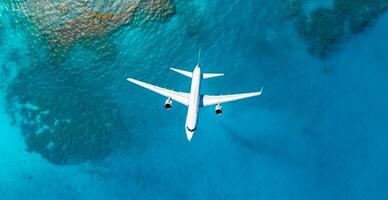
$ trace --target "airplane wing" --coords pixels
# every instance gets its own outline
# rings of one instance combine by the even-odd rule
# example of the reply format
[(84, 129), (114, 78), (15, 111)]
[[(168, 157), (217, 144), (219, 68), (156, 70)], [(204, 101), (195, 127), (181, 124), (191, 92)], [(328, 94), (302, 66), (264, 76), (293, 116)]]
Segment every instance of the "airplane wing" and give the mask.
[(161, 95), (166, 97), (170, 97), (173, 100), (182, 104), (186, 106), (188, 106), (188, 101), (189, 93), (177, 92), (163, 88), (156, 86), (140, 81), (131, 78), (127, 78), (128, 81), (145, 88)]
[(209, 95), (204, 95), (202, 99), (202, 106), (204, 107), (218, 104), (235, 101), (252, 97), (256, 96), (260, 96), (262, 94), (262, 90), (258, 92), (246, 93), (242, 94), (226, 95), (213, 96)]

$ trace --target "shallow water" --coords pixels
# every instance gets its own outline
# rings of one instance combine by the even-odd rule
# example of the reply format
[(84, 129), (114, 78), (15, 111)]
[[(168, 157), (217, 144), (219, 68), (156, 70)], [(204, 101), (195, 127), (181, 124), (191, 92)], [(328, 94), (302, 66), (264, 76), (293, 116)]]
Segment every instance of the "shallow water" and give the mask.
[[(388, 110), (387, 88), (388, 61), (387, 52), (388, 14), (381, 15), (360, 34), (346, 36), (326, 58), (317, 58), (308, 51), (309, 42), (299, 34), (293, 19), (285, 17), (284, 1), (181, 1), (175, 0), (176, 13), (165, 22), (135, 23), (121, 26), (118, 30), (74, 46), (60, 58), (53, 58), (46, 41), (28, 33), (26, 26), (15, 26), (15, 19), (22, 20), (13, 11), (1, 3), (2, 28), (0, 34), (1, 95), (0, 108), (0, 193), (3, 199), (246, 199), (388, 199), (387, 150), (388, 128), (385, 114)], [(207, 93), (220, 94), (252, 91), (264, 86), (264, 93), (261, 97), (223, 105), (224, 113), (219, 117), (214, 114), (214, 107), (201, 110), (198, 129), (191, 143), (187, 142), (184, 130), (185, 108), (175, 102), (172, 111), (166, 112), (163, 107), (164, 98), (128, 83), (125, 78), (132, 77), (177, 90), (188, 91), (190, 80), (167, 69), (173, 67), (191, 70), (196, 63), (198, 48), (202, 48), (201, 64), (206, 72), (224, 72), (224, 77), (205, 81), (202, 90)], [(49, 139), (61, 137), (60, 141), (67, 145), (72, 152), (60, 149), (55, 153), (39, 152), (40, 145), (50, 143), (44, 139), (26, 140), (27, 136), (45, 127), (33, 119), (44, 118), (43, 109), (50, 112), (46, 125), (55, 131), (49, 133)], [(318, 7), (331, 5), (310, 0), (305, 6), (307, 11)], [(64, 126), (56, 126), (55, 120), (63, 120)], [(33, 115), (35, 106), (41, 110), (39, 115)], [(28, 111), (17, 110), (19, 103)], [(107, 149), (100, 148), (102, 142), (107, 144)]]

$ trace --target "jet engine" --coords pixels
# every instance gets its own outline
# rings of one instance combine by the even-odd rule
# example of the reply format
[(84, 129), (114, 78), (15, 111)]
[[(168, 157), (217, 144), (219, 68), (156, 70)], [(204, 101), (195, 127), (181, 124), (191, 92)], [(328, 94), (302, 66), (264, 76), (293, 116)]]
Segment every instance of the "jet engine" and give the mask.
[(222, 113), (222, 107), (219, 103), (215, 108), (215, 112), (217, 115), (221, 115)]
[(166, 110), (170, 110), (172, 107), (172, 102), (171, 98), (167, 98), (167, 100), (165, 102), (165, 108)]

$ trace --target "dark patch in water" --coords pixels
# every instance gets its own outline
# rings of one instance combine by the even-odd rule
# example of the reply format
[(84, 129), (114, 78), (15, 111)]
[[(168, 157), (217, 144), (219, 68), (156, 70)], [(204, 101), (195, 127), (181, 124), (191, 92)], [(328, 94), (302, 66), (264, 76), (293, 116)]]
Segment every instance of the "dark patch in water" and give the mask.
[(349, 26), (349, 30), (353, 33), (359, 33), (364, 31), (365, 27), (369, 25), (376, 17), (385, 11), (388, 7), (388, 0), (335, 0), (334, 3), (334, 10), (340, 13), (346, 17)]
[(102, 159), (111, 153), (113, 148), (111, 144), (112, 138), (121, 131), (125, 129), (120, 117), (116, 103), (112, 100), (108, 94), (109, 87), (112, 85), (105, 76), (93, 76), (80, 68), (70, 68), (63, 66), (49, 66), (39, 65), (20, 72), (13, 83), (9, 86), (7, 98), (7, 110), (16, 120), (20, 126), (27, 145), (27, 151), (36, 152), (40, 154), (49, 161), (55, 164), (75, 164), (90, 160), (97, 160)]
[(309, 16), (306, 16), (301, 8), (303, 3), (302, 1), (289, 1), (289, 16), (297, 18), (297, 27), (302, 36), (309, 41), (309, 50), (311, 54), (321, 58), (325, 57), (334, 50), (339, 41), (343, 39), (347, 32), (354, 34), (360, 33), (364, 31), (366, 27), (370, 25), (378, 16), (385, 12), (388, 7), (388, 0), (334, 0), (334, 5), (332, 9), (318, 8), (312, 11)]
[(186, 34), (189, 38), (191, 38), (199, 40), (203, 37), (202, 33), (207, 32), (203, 29), (206, 29), (207, 25), (203, 17), (201, 17), (199, 12), (194, 8), (196, 8), (193, 4), (193, 6), (187, 8), (188, 10), (187, 12), (180, 16), (179, 21), (180, 24), (179, 27), (182, 27)]
[(2, 46), (3, 42), (3, 28), (1, 22), (0, 24), (0, 46)]
[(12, 49), (8, 54), (8, 60), (13, 62), (18, 63), (20, 62), (22, 56), (21, 55), (20, 51), (17, 49)]
[[(309, 50), (312, 54), (321, 57), (325, 57), (327, 54), (340, 39), (344, 35), (345, 31), (344, 26), (344, 16), (337, 12), (329, 9), (322, 8), (314, 10), (311, 14), (311, 21), (299, 27), (299, 30), (302, 35), (310, 41), (310, 45)], [(306, 23), (306, 19), (304, 17), (301, 23)]]
[[(1, 67), (0, 74), (0, 80), (6, 80), (9, 79), (7, 78), (11, 76), (11, 71), (7, 65), (5, 64), (4, 63)], [(0, 83), (0, 88), (4, 87), (3, 86), (3, 83)]]
[(272, 142), (268, 142), (268, 138), (245, 138), (232, 129), (228, 124), (222, 123), (222, 126), (232, 139), (234, 141), (243, 147), (261, 156), (270, 158), (276, 161), (282, 161), (282, 162), (286, 161), (292, 163), (297, 164), (301, 161), (296, 160), (288, 151), (288, 147), (284, 145), (284, 141), (275, 138), (271, 138)]

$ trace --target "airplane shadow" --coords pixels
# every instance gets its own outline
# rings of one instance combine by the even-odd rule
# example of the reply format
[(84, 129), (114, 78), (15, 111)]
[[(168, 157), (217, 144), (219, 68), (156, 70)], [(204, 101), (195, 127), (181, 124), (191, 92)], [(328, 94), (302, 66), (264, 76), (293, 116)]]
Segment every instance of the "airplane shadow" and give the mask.
[(269, 159), (275, 162), (285, 162), (296, 165), (302, 164), (300, 160), (290, 153), (289, 149), (291, 144), (287, 144), (287, 141), (279, 138), (273, 137), (270, 138), (265, 136), (260, 136), (260, 133), (252, 133), (253, 137), (248, 138), (241, 135), (232, 127), (224, 122), (221, 122), (221, 125), (224, 130), (230, 137), (236, 143), (243, 148), (248, 150), (259, 156), (264, 158)]

